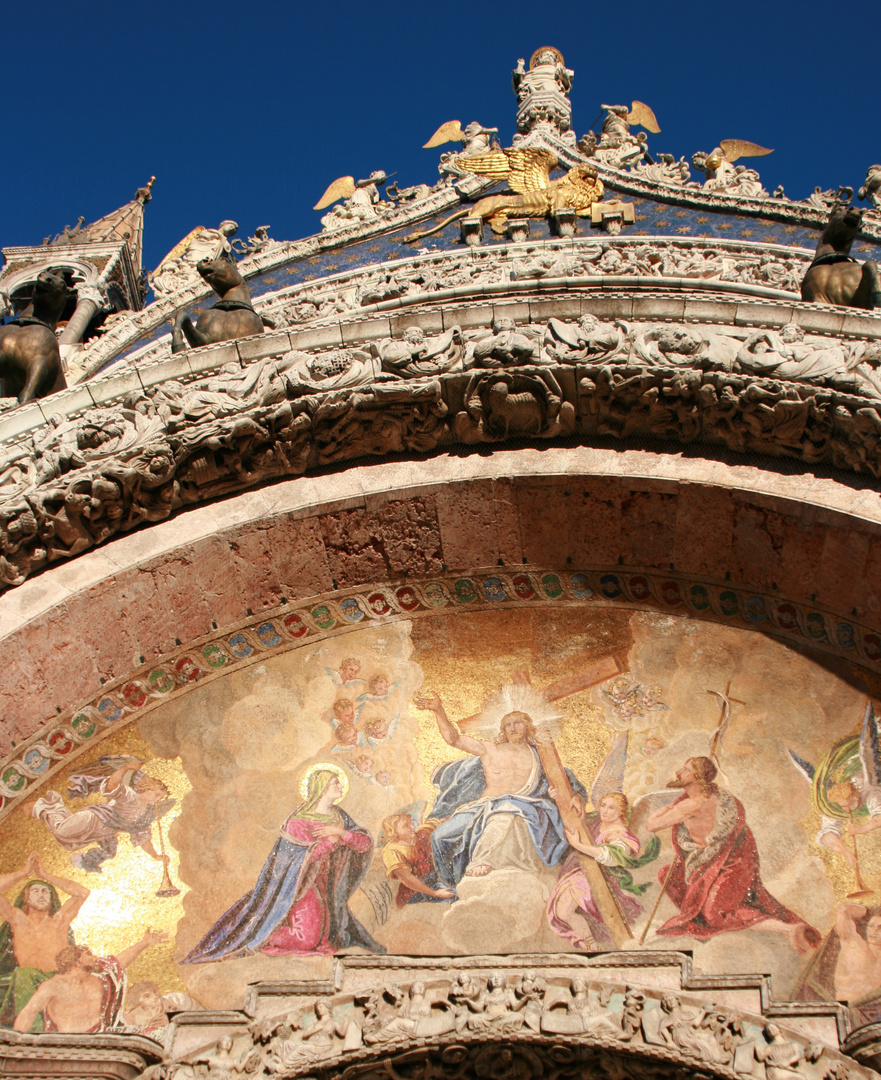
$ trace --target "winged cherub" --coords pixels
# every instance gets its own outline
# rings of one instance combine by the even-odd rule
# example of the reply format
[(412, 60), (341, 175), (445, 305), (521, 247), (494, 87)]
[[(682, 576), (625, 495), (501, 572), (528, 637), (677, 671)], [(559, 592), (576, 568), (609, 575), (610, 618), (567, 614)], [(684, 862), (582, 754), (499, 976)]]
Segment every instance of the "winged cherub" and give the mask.
[(491, 195), (448, 217), (428, 231), (415, 233), (406, 238), (406, 242), (413, 242), (440, 231), (450, 222), (466, 216), (487, 220), (495, 233), (504, 233), (509, 216), (518, 215), (538, 218), (561, 208), (574, 208), (581, 217), (589, 214), (591, 205), (602, 197), (604, 189), (595, 168), (587, 165), (574, 166), (560, 179), (550, 180), (550, 173), (560, 164), (555, 154), (543, 148), (506, 148), (467, 158), (467, 171), (499, 181), (507, 181), (514, 194)]

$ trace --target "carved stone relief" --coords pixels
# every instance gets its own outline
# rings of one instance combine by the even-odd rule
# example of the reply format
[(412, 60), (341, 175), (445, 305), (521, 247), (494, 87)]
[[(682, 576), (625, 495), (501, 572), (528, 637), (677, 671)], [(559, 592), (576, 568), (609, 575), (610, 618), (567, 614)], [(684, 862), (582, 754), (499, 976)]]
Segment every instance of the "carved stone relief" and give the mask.
[(239, 1075), (318, 1076), (413, 1077), (474, 1075), (492, 1080), (520, 1080), (552, 1074), (583, 1075), (587, 1064), (611, 1077), (671, 1076), (700, 1069), (702, 1074), (770, 1080), (862, 1080), (874, 1074), (827, 1047), (758, 1017), (671, 992), (663, 993), (579, 973), (570, 978), (549, 977), (527, 970), (514, 975), (481, 969), (401, 983), (388, 971), (389, 980), (367, 989), (317, 998), (299, 997), (288, 1012), (253, 1019), (246, 1034), (226, 1035), (211, 1047), (167, 1056), (166, 1077), (213, 1080)]
[(18, 585), (41, 566), (72, 557), (142, 523), (162, 520), (179, 507), (326, 464), (368, 455), (431, 451), (446, 445), (571, 436), (657, 437), (680, 445), (699, 439), (740, 452), (756, 451), (881, 476), (881, 343), (808, 334), (792, 323), (777, 331), (601, 320), (588, 314), (575, 321), (551, 318), (544, 324), (519, 324), (498, 314), (491, 325), (428, 335), (417, 325), (363, 347), (314, 351), (296, 350), (241, 366), (229, 362), (214, 373), (189, 382), (171, 378), (129, 395), (118, 408), (92, 409), (75, 418), (57, 419), (0, 458), (0, 586)]

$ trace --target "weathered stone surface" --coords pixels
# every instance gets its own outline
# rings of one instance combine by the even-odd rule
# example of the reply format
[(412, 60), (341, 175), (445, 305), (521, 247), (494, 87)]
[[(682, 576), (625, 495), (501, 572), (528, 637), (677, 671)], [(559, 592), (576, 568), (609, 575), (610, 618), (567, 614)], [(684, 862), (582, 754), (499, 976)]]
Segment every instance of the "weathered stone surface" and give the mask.
[[(451, 569), (473, 566), (495, 566), (500, 556), (500, 547), (494, 486), (498, 487), (497, 481), (475, 480), (441, 489), (435, 497), (443, 548), (443, 562)], [(515, 531), (519, 542), (519, 522)]]
[(358, 509), (322, 516), (321, 523), (327, 547), (329, 563), (333, 580), (337, 586), (344, 587), (381, 578), (386, 574), (386, 564), (379, 539), (372, 528), (370, 518), (366, 511)]
[(213, 620), (219, 627), (230, 626), (245, 617), (247, 609), (233, 555), (227, 539), (222, 536), (210, 536), (191, 545), (187, 551), (187, 556), (195, 567), (198, 586), (204, 596)]
[(282, 595), (287, 599), (300, 599), (311, 594), (329, 591), (332, 587), (332, 579), (322, 530), (319, 522), (314, 519), (300, 519), (287, 515), (279, 515), (273, 518), (269, 531), (271, 538), (271, 554)]
[(441, 571), (442, 566), (440, 530), (434, 496), (389, 502), (373, 514), (389, 570), (391, 574), (424, 574)]
[(229, 543), (234, 565), (239, 578), (241, 593), (248, 609), (254, 612), (273, 608), (278, 606), (282, 592), (273, 557), (273, 540), (271, 527), (263, 527), (255, 529), (246, 527), (232, 532), (224, 537)]

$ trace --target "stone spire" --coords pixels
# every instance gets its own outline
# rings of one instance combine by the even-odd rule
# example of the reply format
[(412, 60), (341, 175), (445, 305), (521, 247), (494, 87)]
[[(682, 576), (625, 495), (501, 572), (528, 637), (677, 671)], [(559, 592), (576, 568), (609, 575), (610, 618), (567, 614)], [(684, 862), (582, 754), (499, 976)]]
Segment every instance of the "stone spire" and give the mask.
[(146, 186), (139, 188), (130, 202), (88, 225), (82, 226), (82, 219), (73, 229), (67, 228), (47, 245), (53, 247), (117, 241), (126, 241), (135, 271), (139, 275), (142, 268), (143, 223), (145, 204), (151, 200), (151, 189), (156, 178), (151, 176)]

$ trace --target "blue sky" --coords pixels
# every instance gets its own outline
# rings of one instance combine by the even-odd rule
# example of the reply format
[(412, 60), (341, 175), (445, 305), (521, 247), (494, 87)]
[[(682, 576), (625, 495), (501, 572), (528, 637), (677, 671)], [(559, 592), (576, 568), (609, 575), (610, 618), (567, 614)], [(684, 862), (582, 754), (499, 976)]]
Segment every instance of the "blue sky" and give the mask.
[(769, 191), (782, 183), (789, 197), (802, 198), (815, 187), (859, 186), (869, 165), (881, 159), (877, 66), (881, 8), (871, 3), (845, 20), (826, 4), (745, 0), (725, 4), (680, 0), (675, 4), (636, 2), (603, 6), (554, 0), (426, 3), (300, 2), (163, 0), (128, 6), (103, 0), (46, 0), (41, 5), (13, 4), (4, 13), (3, 83), (6, 118), (0, 186), (0, 246), (35, 243), (84, 214), (88, 222), (124, 203), (151, 174), (158, 176), (146, 221), (145, 264), (150, 269), (192, 227), (234, 217), (243, 235), (268, 222), (276, 239), (296, 239), (320, 228), (313, 205), (333, 178), (384, 168), (403, 184), (435, 181), (439, 150), (420, 149), (441, 122), (456, 119), (498, 126), (504, 145), (510, 144), (515, 112), (509, 73), (517, 60), (545, 44), (556, 45), (574, 71), (573, 124), (579, 136), (595, 125), (602, 103), (648, 102), (659, 118), (662, 134), (650, 137), (650, 150), (685, 155), (710, 150), (723, 138), (744, 138), (776, 150), (757, 164)]

